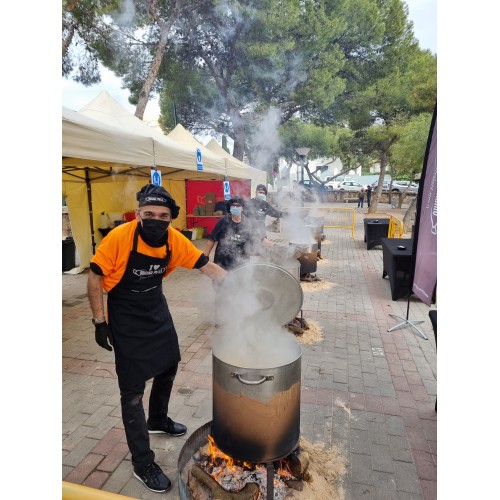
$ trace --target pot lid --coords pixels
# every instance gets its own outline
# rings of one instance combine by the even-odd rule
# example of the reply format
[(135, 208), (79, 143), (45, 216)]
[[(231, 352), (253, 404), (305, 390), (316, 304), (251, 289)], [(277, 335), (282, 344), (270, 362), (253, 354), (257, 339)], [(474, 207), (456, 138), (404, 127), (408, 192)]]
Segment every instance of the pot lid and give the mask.
[(275, 264), (259, 262), (245, 264), (238, 267), (229, 272), (221, 286), (224, 298), (221, 310), (222, 315), (233, 313), (238, 315), (240, 321), (257, 323), (261, 326), (272, 325), (284, 326), (295, 318), (302, 306), (303, 300), (303, 290), (295, 277), (285, 269)]

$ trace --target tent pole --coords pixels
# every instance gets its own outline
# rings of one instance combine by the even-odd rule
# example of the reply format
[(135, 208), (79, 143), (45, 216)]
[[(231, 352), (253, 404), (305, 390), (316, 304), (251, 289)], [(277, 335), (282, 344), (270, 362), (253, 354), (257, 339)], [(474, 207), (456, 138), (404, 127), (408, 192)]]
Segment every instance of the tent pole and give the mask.
[(94, 235), (93, 211), (92, 199), (91, 184), (88, 166), (85, 169), (85, 178), (87, 193), (89, 211), (90, 223), (91, 236), (92, 246), (92, 253), (94, 256), (96, 245)]

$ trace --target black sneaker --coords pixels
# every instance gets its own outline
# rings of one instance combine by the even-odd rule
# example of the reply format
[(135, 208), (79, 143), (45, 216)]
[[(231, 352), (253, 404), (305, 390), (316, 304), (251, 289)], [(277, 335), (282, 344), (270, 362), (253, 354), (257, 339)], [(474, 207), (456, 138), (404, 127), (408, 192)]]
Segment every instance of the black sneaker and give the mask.
[(157, 433), (165, 433), (174, 436), (181, 436), (185, 434), (187, 430), (186, 426), (182, 424), (174, 422), (171, 418), (167, 417), (166, 421), (158, 425), (153, 425), (153, 426), (148, 423), (148, 432), (152, 434)]
[(171, 488), (171, 482), (158, 465), (154, 461), (150, 464), (142, 467), (138, 466), (134, 467), (134, 476), (142, 482), (151, 491), (160, 493), (167, 491)]

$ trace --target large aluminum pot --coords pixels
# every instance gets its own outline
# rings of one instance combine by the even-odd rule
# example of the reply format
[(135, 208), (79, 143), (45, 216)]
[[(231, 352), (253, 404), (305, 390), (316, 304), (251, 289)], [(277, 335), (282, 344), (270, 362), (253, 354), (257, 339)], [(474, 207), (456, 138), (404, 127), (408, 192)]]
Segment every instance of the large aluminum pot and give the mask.
[(222, 343), (213, 345), (213, 411), (212, 434), (216, 444), (224, 453), (238, 460), (256, 463), (271, 462), (285, 457), (295, 450), (299, 443), (300, 429), (301, 347), (292, 336), (287, 336), (281, 351), (289, 354), (289, 361), (281, 365), (267, 368), (253, 368), (237, 366), (228, 361)]
[(266, 247), (263, 251), (261, 257), (262, 262), (269, 262), (278, 265), (289, 273), (300, 283), (300, 264), (297, 259), (301, 254), (301, 252), (295, 254), (296, 250), (289, 245), (288, 246), (280, 245), (272, 245), (274, 246)]
[(303, 291), (295, 276), (282, 267), (275, 264), (263, 262), (255, 262), (242, 265), (230, 271), (219, 288), (222, 299), (215, 302), (217, 316), (220, 320), (224, 329), (231, 328), (241, 331), (246, 329), (259, 328), (276, 325), (282, 326), (290, 322), (301, 309), (303, 301)]
[(310, 254), (314, 253), (317, 257), (318, 246), (318, 242), (312, 242), (308, 243), (304, 242), (298, 242), (290, 241), (289, 243), (290, 247), (294, 249), (298, 255), (296, 256), (299, 257), (303, 254)]

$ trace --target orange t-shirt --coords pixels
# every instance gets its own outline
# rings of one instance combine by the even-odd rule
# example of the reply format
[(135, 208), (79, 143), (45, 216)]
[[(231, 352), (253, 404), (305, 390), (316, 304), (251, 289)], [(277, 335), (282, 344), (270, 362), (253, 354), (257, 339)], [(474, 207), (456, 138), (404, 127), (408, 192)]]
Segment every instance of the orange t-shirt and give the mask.
[[(137, 221), (132, 221), (113, 228), (98, 246), (95, 255), (91, 258), (91, 262), (99, 266), (103, 273), (102, 286), (108, 293), (121, 279), (125, 271), (133, 244), (134, 233), (138, 223)], [(169, 225), (168, 230), (168, 244), (170, 252), (170, 259), (164, 276), (168, 275), (178, 267), (192, 269), (203, 252), (195, 247), (188, 238)], [(137, 252), (154, 257), (165, 257), (166, 253), (165, 246), (157, 248), (148, 246), (138, 235)]]

